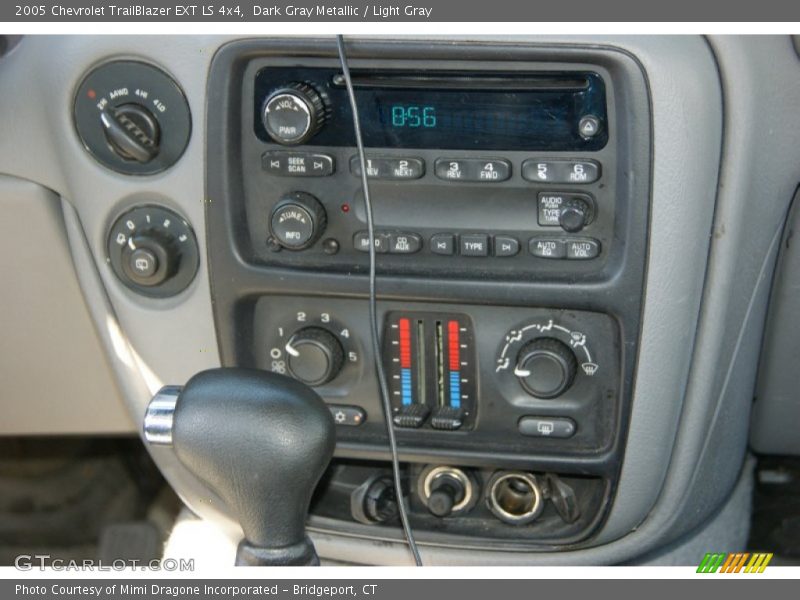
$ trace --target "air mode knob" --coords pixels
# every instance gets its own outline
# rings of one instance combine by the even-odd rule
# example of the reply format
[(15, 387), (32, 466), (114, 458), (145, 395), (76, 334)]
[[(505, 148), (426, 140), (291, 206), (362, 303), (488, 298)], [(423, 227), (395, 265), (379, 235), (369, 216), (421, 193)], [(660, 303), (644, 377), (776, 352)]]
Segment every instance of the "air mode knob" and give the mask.
[(318, 133), (326, 119), (326, 110), (322, 97), (314, 88), (307, 84), (296, 82), (272, 92), (264, 102), (262, 118), (263, 124), (268, 134), (275, 142), (285, 145), (295, 145), (304, 143)]
[(290, 338), (285, 347), (288, 357), (288, 368), (293, 377), (310, 386), (320, 386), (334, 379), (340, 372), (344, 362), (344, 352), (338, 339), (330, 332), (320, 327), (307, 327), (298, 331)]
[(533, 396), (544, 399), (554, 398), (560, 395), (570, 387), (574, 379), (577, 369), (577, 361), (572, 351), (562, 342), (553, 338), (539, 338), (528, 343), (520, 351), (514, 372), (524, 389)]
[(327, 215), (324, 208), (317, 198), (305, 192), (292, 192), (282, 197), (275, 206), (271, 214), (270, 229), (274, 240), (281, 246), (290, 250), (299, 250), (307, 248), (314, 244), (326, 228), (327, 222)]

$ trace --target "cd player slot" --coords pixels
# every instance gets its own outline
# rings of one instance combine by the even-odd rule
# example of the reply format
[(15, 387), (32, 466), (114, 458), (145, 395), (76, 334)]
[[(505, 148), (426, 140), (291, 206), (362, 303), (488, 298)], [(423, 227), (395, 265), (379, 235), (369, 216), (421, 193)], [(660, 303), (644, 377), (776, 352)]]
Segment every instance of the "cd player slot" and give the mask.
[[(354, 88), (387, 88), (460, 89), (470, 90), (485, 89), (502, 89), (506, 91), (519, 90), (569, 91), (584, 90), (589, 87), (589, 81), (587, 77), (571, 75), (559, 77), (549, 75), (538, 76), (529, 74), (494, 76), (451, 74), (440, 73), (427, 75), (384, 73), (354, 73), (351, 78)], [(332, 86), (339, 88), (345, 88), (344, 74), (338, 73), (332, 76)]]

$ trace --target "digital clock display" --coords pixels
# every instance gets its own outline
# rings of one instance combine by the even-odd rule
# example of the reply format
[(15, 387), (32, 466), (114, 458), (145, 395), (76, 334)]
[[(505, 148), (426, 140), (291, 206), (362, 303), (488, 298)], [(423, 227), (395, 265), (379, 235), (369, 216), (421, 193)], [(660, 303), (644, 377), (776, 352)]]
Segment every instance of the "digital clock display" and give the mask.
[(437, 124), (436, 109), (434, 106), (425, 106), (396, 104), (391, 106), (391, 122), (393, 127), (426, 128), (435, 128)]
[[(600, 150), (608, 142), (605, 85), (599, 74), (589, 72), (485, 74), (432, 72), (404, 72), (352, 71), (365, 146), (376, 148), (398, 148), (524, 151), (555, 150)], [(255, 126), (257, 135), (265, 141), (271, 141), (260, 123), (263, 103), (270, 92), (290, 81), (312, 82), (325, 99), (330, 116), (321, 130), (308, 144), (319, 146), (355, 146), (352, 118), (346, 89), (336, 79), (340, 72), (332, 68), (278, 67), (259, 70), (256, 80)], [(579, 131), (579, 121), (590, 114), (602, 125), (596, 135), (584, 138)]]

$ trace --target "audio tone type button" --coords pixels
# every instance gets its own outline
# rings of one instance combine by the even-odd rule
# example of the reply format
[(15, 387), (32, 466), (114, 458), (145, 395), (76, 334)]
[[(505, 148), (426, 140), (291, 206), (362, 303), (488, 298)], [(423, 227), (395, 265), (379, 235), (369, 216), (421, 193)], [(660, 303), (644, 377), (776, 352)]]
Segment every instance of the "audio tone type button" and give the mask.
[[(397, 158), (383, 157), (371, 158), (367, 157), (367, 176), (372, 179), (408, 180), (419, 179), (425, 174), (425, 165), (424, 161), (418, 158), (411, 158), (401, 157)], [(356, 176), (361, 177), (361, 163), (358, 156), (352, 156), (350, 163), (351, 173)]]
[(271, 174), (279, 176), (304, 177), (321, 177), (333, 175), (334, 170), (334, 160), (332, 156), (324, 154), (300, 152), (272, 151), (262, 154), (262, 168)]
[(583, 207), (585, 221), (583, 225), (588, 224), (593, 218), (594, 211), (592, 210), (593, 202), (590, 195), (586, 194), (555, 192), (551, 193), (545, 192), (541, 192), (538, 196), (538, 225), (548, 227), (562, 227), (562, 214), (566, 209), (574, 210), (577, 205)]
[(509, 161), (504, 159), (458, 158), (440, 158), (435, 161), (434, 170), (437, 178), (449, 181), (476, 182), (491, 183), (505, 181), (511, 177), (511, 165)]

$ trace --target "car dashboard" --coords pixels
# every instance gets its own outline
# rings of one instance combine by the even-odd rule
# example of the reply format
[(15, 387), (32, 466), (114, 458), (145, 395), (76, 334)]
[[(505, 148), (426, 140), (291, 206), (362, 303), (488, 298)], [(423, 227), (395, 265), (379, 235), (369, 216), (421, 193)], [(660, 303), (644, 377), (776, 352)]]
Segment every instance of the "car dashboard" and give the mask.
[[(426, 562), (434, 564), (614, 564), (669, 560), (695, 537), (734, 547), (740, 534), (724, 524), (747, 511), (753, 450), (769, 454), (800, 453), (800, 442), (784, 425), (800, 413), (787, 372), (796, 323), (789, 288), (772, 287), (791, 268), (791, 205), (800, 176), (793, 100), (800, 92), (800, 62), (791, 37), (687, 36), (347, 36), (347, 55), (366, 148), (366, 166), (359, 159), (345, 83), (333, 36), (30, 36), (8, 40), (0, 65), (0, 200), (5, 209), (0, 245), (7, 310), (0, 317), (4, 334), (3, 379), (11, 390), (2, 434), (148, 434), (149, 399), (165, 385), (182, 385), (198, 372), (215, 367), (240, 367), (286, 375), (311, 386), (326, 402), (336, 426), (336, 452), (312, 499), (308, 527), (322, 559), (363, 564), (408, 564), (394, 493), (386, 426), (394, 427), (411, 526)], [(155, 432), (150, 455), (189, 509), (234, 541), (242, 535), (224, 502), (181, 463)], [(372, 195), (379, 346), (370, 343), (369, 238), (361, 170)], [(385, 371), (391, 414), (384, 415), (376, 363)], [(30, 365), (44, 360), (58, 375), (42, 379)]]

